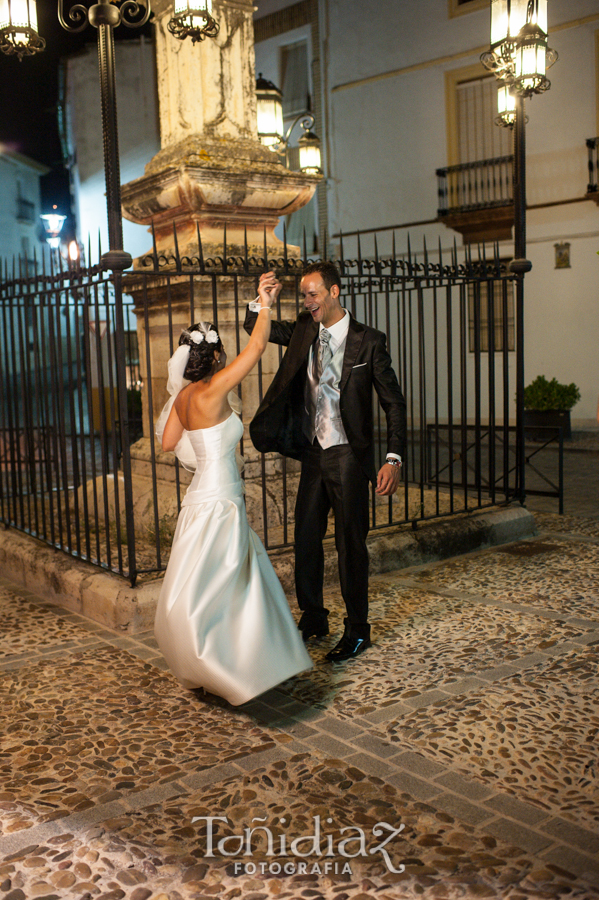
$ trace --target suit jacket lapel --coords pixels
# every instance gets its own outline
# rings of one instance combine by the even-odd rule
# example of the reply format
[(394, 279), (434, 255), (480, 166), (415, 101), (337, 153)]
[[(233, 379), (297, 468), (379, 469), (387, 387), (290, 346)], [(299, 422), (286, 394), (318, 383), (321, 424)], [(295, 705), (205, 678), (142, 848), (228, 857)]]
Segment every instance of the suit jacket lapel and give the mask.
[(278, 385), (277, 394), (285, 389), (299, 371), (303, 363), (307, 360), (310, 347), (318, 334), (319, 326), (311, 320), (306, 321), (303, 333), (299, 332), (296, 346), (290, 346), (286, 355), (284, 371), (280, 369), (281, 375), (281, 380)]
[(344, 389), (361, 346), (365, 332), (363, 326), (353, 318), (350, 313), (350, 323), (346, 341), (342, 372), (339, 386), (340, 392)]

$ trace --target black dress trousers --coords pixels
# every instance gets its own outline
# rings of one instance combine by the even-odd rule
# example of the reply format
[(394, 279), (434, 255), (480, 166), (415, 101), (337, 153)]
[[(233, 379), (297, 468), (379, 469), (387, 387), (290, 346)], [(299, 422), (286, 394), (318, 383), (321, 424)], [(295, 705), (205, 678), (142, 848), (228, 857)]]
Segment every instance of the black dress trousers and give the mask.
[(324, 553), (322, 542), (326, 532), (329, 510), (333, 509), (335, 521), (335, 536), (341, 589), (347, 612), (347, 624), (354, 633), (359, 634), (361, 626), (366, 626), (368, 619), (368, 568), (369, 562), (366, 540), (369, 529), (369, 482), (349, 445), (345, 444), (324, 449), (316, 441), (304, 454), (295, 510), (295, 578), (298, 603), (305, 619), (317, 624), (327, 617), (323, 604)]

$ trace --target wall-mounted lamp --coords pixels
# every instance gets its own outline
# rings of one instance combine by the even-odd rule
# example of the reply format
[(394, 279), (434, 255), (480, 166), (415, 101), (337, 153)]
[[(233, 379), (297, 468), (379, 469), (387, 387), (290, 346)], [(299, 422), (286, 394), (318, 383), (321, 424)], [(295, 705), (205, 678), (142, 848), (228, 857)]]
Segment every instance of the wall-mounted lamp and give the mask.
[[(298, 142), (299, 150), (299, 158), (300, 170), (306, 174), (322, 174), (320, 140), (316, 134), (309, 129), (312, 125), (308, 124)], [(313, 125), (314, 121), (313, 117), (310, 115)]]
[(256, 82), (257, 118), (258, 135), (262, 145), (275, 149), (284, 141), (284, 132), (282, 102), (282, 93), (272, 82), (264, 78), (260, 72)]
[(284, 156), (286, 166), (288, 161), (289, 140), (296, 125), (300, 124), (304, 132), (298, 141), (300, 170), (306, 174), (322, 174), (321, 150), (320, 139), (312, 130), (315, 120), (313, 114), (307, 111), (300, 113), (295, 119), (288, 129), (284, 132), (282, 102), (282, 94), (278, 87), (263, 77), (260, 72), (256, 84), (258, 137), (263, 145)]

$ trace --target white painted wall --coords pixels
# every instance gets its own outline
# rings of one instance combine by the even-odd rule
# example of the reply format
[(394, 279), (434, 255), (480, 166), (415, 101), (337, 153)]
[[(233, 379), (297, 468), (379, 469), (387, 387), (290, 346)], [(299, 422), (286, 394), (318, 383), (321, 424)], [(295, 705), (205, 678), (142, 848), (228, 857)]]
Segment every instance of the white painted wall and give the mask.
[[(449, 19), (447, 0), (319, 0), (324, 112), (329, 234), (434, 219), (437, 208), (436, 169), (448, 163), (445, 73), (479, 63), (479, 55), (489, 45), (489, 10), (484, 8)], [(599, 255), (599, 207), (584, 197), (588, 180), (586, 139), (598, 135), (599, 109), (596, 34), (599, 30), (599, 8), (596, 0), (549, 0), (549, 45), (559, 51), (559, 60), (548, 73), (552, 89), (527, 101), (527, 193), (529, 205), (556, 203), (560, 205), (528, 210), (528, 256), (534, 266), (525, 283), (525, 379), (527, 383), (540, 374), (579, 384), (583, 397), (572, 413), (574, 427), (596, 426), (599, 395)], [(422, 240), (449, 251), (455, 239), (461, 248), (462, 237), (439, 223), (410, 228), (412, 250), (422, 248)], [(290, 32), (256, 45), (257, 68), (273, 78), (279, 46), (289, 41)], [(555, 269), (555, 242), (571, 243), (571, 269)], [(257, 0), (256, 18), (292, 5), (283, 0)], [(378, 235), (379, 252), (391, 251), (391, 234)], [(397, 231), (397, 251), (406, 249), (408, 231)], [(500, 244), (501, 256), (513, 256), (513, 242)], [(345, 256), (355, 253), (355, 241), (345, 240)], [(372, 252), (372, 239), (366, 239), (363, 252)]]
[[(25, 156), (5, 149), (0, 144), (0, 193), (2, 200), (0, 207), (0, 259), (3, 273), (5, 260), (11, 273), (13, 257), (17, 260), (16, 272), (19, 276), (18, 259), (26, 255), (31, 261), (36, 255), (39, 262), (46, 241), (42, 238), (43, 228), (40, 218), (40, 177), (48, 172), (48, 168)], [(34, 206), (26, 206), (26, 217), (19, 217), (18, 197)]]
[[(96, 47), (90, 47), (67, 60), (67, 101), (69, 112), (70, 137), (76, 158), (75, 176), (78, 235), (86, 247), (91, 236), (93, 261), (96, 257), (99, 233), (103, 251), (108, 249), (100, 96)], [(124, 42), (116, 42), (115, 59), (121, 183), (125, 183), (144, 174), (144, 167), (160, 148), (158, 120), (154, 47), (146, 38)], [(145, 228), (123, 219), (124, 248), (135, 258), (151, 248), (151, 241)]]

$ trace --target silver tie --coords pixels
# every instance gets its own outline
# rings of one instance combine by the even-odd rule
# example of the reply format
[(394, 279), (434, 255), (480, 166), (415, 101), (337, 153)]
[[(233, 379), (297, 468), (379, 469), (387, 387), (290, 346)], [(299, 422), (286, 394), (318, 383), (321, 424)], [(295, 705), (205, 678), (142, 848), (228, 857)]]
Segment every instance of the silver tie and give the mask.
[(331, 333), (324, 328), (322, 328), (319, 336), (320, 344), (315, 374), (319, 380), (322, 374), (326, 369), (332, 357), (330, 345)]

